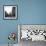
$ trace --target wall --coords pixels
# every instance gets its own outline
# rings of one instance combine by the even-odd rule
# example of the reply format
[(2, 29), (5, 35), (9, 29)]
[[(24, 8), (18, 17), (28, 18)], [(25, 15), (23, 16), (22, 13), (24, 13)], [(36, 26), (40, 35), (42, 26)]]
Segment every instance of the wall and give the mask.
[[(11, 32), (16, 32), (17, 36), (18, 34), (17, 25), (19, 21), (19, 17), (18, 16), (18, 20), (4, 20), (3, 17), (3, 5), (18, 5), (18, 3), (19, 5), (18, 0), (13, 0), (15, 1), (11, 0), (0, 0), (0, 44), (7, 44), (9, 42), (8, 38), (8, 34)], [(18, 43), (18, 39), (17, 41), (18, 37), (15, 42)]]
[(21, 4), (20, 2), (21, 8), (21, 13), (20, 18), (21, 16), (20, 20), (21, 24), (46, 24), (46, 0), (21, 0)]
[[(0, 44), (7, 44), (8, 42), (7, 35), (8, 37), (9, 32), (18, 32), (17, 27), (18, 24), (46, 24), (46, 0), (0, 0)], [(18, 20), (3, 20), (3, 5), (18, 5)], [(17, 42), (17, 41), (16, 40), (16, 42)]]

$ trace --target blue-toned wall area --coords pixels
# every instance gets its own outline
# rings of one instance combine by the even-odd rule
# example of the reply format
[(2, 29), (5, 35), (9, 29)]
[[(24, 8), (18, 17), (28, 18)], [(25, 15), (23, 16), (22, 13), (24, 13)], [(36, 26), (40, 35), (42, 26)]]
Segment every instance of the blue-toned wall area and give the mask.
[[(18, 31), (17, 25), (20, 24), (46, 24), (46, 0), (0, 0), (0, 45), (2, 43), (3, 44), (7, 44), (8, 43), (8, 39), (7, 38), (9, 33), (12, 32), (16, 32), (17, 35)], [(3, 5), (18, 5), (18, 19), (16, 20), (4, 20), (3, 17)], [(17, 42), (18, 37), (16, 40), (16, 44)]]

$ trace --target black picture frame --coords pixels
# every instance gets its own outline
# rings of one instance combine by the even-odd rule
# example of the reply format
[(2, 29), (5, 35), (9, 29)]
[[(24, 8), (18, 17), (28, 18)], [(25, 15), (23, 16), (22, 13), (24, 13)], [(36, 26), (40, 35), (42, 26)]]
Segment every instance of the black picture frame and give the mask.
[(8, 20), (14, 20), (18, 19), (18, 6), (16, 5), (3, 5), (3, 19)]

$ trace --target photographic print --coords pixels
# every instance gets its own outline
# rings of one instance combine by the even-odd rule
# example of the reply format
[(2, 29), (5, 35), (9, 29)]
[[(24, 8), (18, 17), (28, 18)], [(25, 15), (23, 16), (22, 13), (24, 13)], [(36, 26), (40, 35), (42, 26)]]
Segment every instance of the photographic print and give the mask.
[(46, 25), (28, 25), (24, 24), (26, 25), (20, 25), (20, 40), (25, 40), (38, 41), (46, 41)]
[(4, 19), (17, 19), (17, 6), (15, 5), (4, 5)]

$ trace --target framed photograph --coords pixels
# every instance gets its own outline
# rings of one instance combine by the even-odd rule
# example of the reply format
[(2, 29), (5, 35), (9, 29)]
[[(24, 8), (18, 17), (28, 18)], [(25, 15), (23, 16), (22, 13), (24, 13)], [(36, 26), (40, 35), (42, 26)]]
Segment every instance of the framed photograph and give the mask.
[(42, 24), (44, 25), (40, 24), (42, 25), (36, 24), (32, 25), (34, 24), (21, 24), (19, 25), (18, 26), (18, 32), (19, 36), (18, 34), (19, 41), (20, 41), (24, 40), (22, 41), (26, 40), (27, 42), (27, 40), (36, 41), (46, 41), (46, 25)]
[(17, 5), (5, 5), (3, 6), (4, 14), (3, 18), (6, 19), (17, 19)]

